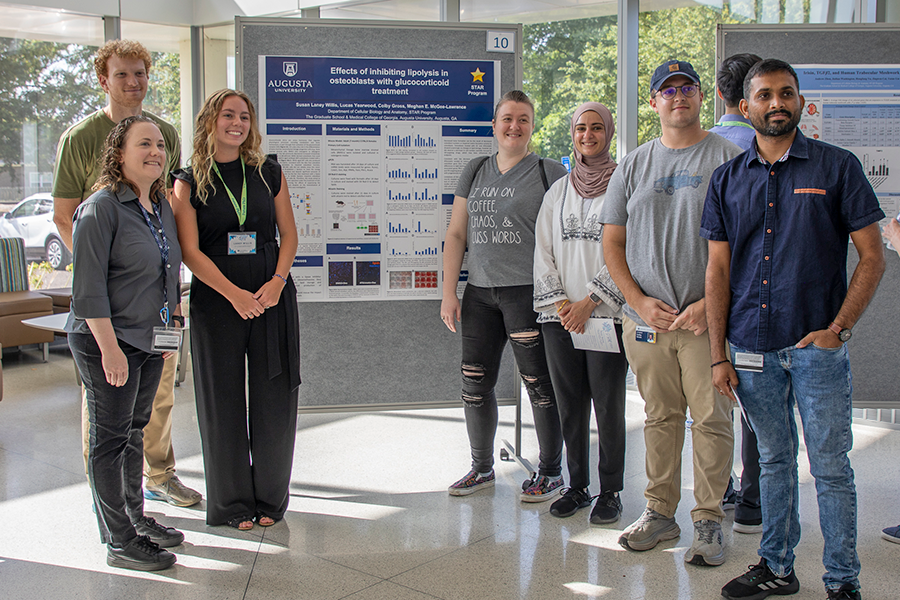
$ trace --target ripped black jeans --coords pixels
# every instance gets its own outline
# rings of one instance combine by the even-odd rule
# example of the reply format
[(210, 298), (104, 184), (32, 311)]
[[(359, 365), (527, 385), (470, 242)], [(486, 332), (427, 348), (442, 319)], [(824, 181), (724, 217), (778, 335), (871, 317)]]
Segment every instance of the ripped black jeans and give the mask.
[(533, 286), (520, 286), (485, 288), (467, 284), (461, 304), (462, 318), (461, 326), (462, 348), (462, 395), (473, 462), (471, 467), (480, 473), (492, 470), (494, 442), (498, 421), (498, 410), (494, 388), (497, 381), (503, 351), (508, 338), (513, 351), (515, 360), (531, 401), (539, 447), (539, 474), (547, 476), (561, 475), (562, 438), (559, 416), (545, 355), (543, 335), (533, 308)]

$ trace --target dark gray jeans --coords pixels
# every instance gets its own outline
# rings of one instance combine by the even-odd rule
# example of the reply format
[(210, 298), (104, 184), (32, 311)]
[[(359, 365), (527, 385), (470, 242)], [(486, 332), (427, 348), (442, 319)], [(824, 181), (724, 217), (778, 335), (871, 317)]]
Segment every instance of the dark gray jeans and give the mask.
[(161, 355), (147, 353), (119, 340), (119, 345), (127, 359), (129, 371), (126, 383), (121, 387), (114, 387), (107, 382), (102, 364), (102, 355), (93, 335), (69, 333), (68, 342), (84, 384), (89, 416), (89, 446), (88, 471), (102, 542), (122, 547), (137, 535), (132, 524), (143, 515), (142, 475), (143, 469), (143, 429), (149, 420), (155, 395), (159, 384), (164, 362)]
[(474, 471), (489, 472), (493, 465), (493, 444), (498, 422), (498, 410), (494, 388), (497, 381), (503, 351), (509, 339), (518, 368), (530, 398), (539, 445), (539, 474), (547, 476), (561, 475), (562, 437), (556, 403), (545, 355), (543, 336), (532, 307), (533, 286), (522, 286), (483, 288), (468, 284), (465, 290), (461, 306), (462, 368), (462, 392)]

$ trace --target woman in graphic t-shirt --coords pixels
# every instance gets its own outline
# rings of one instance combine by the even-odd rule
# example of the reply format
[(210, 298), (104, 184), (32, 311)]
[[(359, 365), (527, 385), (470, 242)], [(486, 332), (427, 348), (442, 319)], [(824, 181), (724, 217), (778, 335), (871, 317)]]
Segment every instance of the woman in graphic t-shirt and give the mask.
[[(472, 457), (471, 471), (448, 488), (451, 495), (466, 495), (494, 485), (493, 444), (498, 422), (498, 409), (494, 390), (505, 344), (509, 339), (519, 371), (531, 401), (540, 449), (539, 473), (523, 484), (522, 501), (539, 503), (557, 496), (562, 489), (561, 464), (562, 442), (557, 407), (545, 356), (543, 337), (532, 308), (533, 280), (532, 276), (535, 222), (544, 194), (550, 184), (567, 173), (558, 162), (542, 160), (527, 149), (534, 126), (534, 106), (525, 93), (515, 90), (503, 95), (496, 108), (492, 125), (499, 151), (491, 156), (473, 159), (463, 171), (456, 190), (451, 219), (444, 246), (441, 319), (453, 333), (459, 320), (462, 340), (462, 396)], [(468, 281), (460, 304), (457, 294), (458, 278), (467, 248)]]

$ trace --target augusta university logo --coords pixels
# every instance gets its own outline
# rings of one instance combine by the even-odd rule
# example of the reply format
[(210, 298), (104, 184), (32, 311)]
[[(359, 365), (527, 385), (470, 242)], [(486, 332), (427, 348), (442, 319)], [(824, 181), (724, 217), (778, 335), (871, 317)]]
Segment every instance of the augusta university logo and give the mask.
[(291, 77), (297, 74), (297, 70), (298, 64), (297, 62), (284, 62), (283, 65), (283, 71), (285, 76)]

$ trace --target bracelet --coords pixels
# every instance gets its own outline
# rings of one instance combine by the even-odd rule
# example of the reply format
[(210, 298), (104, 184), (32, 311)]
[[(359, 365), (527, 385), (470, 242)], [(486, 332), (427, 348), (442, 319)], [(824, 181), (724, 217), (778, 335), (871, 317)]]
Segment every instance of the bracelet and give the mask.
[(563, 303), (556, 309), (557, 315), (563, 307), (570, 302), (568, 299), (565, 299), (561, 302)]
[(729, 360), (725, 359), (727, 360), (722, 360), (711, 364), (710, 368), (713, 368), (719, 365), (727, 363), (730, 363), (730, 360)]
[(277, 277), (283, 281), (286, 286), (287, 282), (285, 278), (279, 274), (277, 273), (276, 272), (273, 276), (273, 278)]

